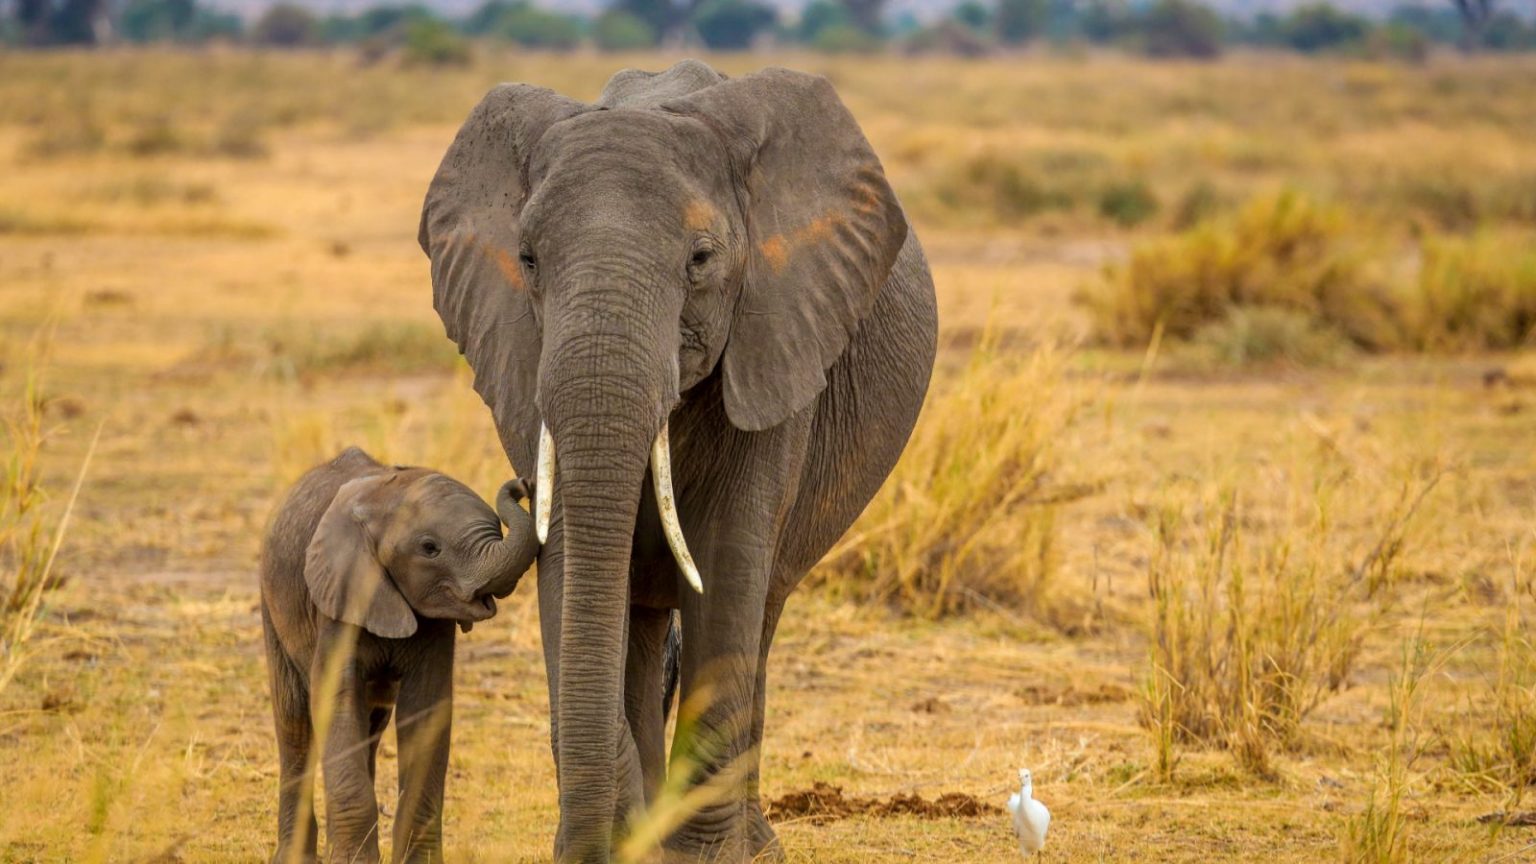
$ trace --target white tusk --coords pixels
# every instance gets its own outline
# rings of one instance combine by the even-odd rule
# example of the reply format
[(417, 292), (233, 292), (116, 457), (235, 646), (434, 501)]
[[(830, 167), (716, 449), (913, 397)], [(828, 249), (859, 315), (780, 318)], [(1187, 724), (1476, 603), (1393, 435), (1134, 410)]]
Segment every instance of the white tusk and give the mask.
[(678, 517), (671, 476), (668, 428), (665, 421), (652, 444), (651, 463), (655, 494), (666, 539), (685, 578), (696, 592), (703, 593), (703, 586), (698, 569), (687, 547)]
[(547, 426), (541, 423), (536, 465), (535, 514), (535, 524), (537, 540), (542, 544), (547, 542), (553, 502), (555, 463), (555, 454), (553, 438)]

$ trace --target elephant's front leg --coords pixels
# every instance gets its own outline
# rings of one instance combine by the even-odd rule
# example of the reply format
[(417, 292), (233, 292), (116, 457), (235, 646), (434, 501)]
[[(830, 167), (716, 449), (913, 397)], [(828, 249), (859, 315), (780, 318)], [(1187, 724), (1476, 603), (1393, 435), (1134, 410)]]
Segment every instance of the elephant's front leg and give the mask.
[(445, 783), (451, 741), (453, 656), (455, 636), (451, 622), (433, 621), (423, 625), (441, 631), (436, 638), (420, 639), (423, 651), (417, 665), (401, 684), (397, 709), (397, 736), (399, 759), (399, 799), (393, 832), (393, 862), (441, 862), (443, 858), (442, 824)]
[(677, 860), (749, 861), (761, 844), (755, 834), (752, 797), (760, 754), (754, 744), (754, 719), (759, 698), (759, 661), (764, 647), (765, 621), (778, 536), (803, 456), (797, 425), (793, 420), (787, 427), (756, 434), (736, 433), (726, 449), (736, 454), (735, 484), (695, 497), (694, 515), (683, 514), (689, 538), (699, 537), (699, 566), (706, 586), (702, 595), (683, 589), (681, 599), (683, 634), (681, 689), (684, 704), (699, 712), (694, 719), (680, 713), (679, 726), (693, 732), (676, 736), (669, 771), (690, 771), (696, 783), (720, 784), (721, 795), (690, 818), (667, 842), (668, 852)]
[[(350, 658), (335, 671), (327, 670), (324, 660), (338, 650), (351, 654), (355, 633), (343, 633), (339, 639), (322, 631), (321, 646), (310, 678), (323, 686), (321, 693), (314, 694), (311, 703), (316, 735), (323, 738), (323, 773), (326, 795), (327, 860), (334, 862), (379, 862), (378, 824), (379, 812), (369, 762), (368, 706), (360, 685), (357, 665)], [(348, 630), (348, 625), (335, 625), (334, 630)]]

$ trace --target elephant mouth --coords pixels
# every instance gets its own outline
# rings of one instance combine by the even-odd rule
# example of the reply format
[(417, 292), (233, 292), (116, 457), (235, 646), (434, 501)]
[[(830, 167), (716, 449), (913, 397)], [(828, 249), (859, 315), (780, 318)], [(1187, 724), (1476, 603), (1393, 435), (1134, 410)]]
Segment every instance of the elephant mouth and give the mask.
[(497, 610), (496, 598), (489, 594), (485, 594), (464, 603), (462, 614), (455, 616), (462, 633), (467, 633), (471, 631), (474, 624), (488, 619), (494, 616)]

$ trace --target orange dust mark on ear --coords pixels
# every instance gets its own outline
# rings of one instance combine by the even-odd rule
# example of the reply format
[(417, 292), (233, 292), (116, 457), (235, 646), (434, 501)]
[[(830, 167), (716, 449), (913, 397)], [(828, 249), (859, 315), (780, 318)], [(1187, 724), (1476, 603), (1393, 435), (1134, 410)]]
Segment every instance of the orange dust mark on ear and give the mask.
[(708, 229), (714, 225), (716, 217), (715, 208), (708, 202), (702, 199), (694, 199), (686, 206), (683, 216), (684, 227), (690, 230), (699, 231)]
[(516, 290), (521, 291), (525, 289), (519, 262), (515, 259), (505, 250), (499, 247), (486, 246), (482, 248), (491, 256), (506, 281)]
[(783, 235), (775, 235), (760, 243), (759, 248), (762, 255), (774, 273), (781, 273), (788, 264), (788, 247)]
[(847, 222), (845, 215), (830, 211), (787, 235), (776, 234), (761, 242), (758, 248), (763, 257), (775, 274), (782, 273), (787, 266), (792, 251), (807, 244), (819, 244), (831, 238), (837, 226)]

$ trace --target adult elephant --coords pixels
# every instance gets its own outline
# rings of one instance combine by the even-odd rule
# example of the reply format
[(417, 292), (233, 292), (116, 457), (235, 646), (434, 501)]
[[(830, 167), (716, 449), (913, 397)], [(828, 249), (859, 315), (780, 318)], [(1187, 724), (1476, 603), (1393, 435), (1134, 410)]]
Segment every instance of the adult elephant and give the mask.
[(915, 423), (930, 377), (936, 342), (935, 300), (927, 263), (874, 152), (827, 80), (779, 68), (731, 79), (689, 60), (661, 73), (620, 71), (592, 105), (524, 84), (496, 86), (471, 113), (444, 158), (426, 197), (419, 240), (431, 259), (435, 308), (468, 360), (513, 465), (541, 467), (535, 512), (549, 530), (539, 561), (538, 592), (561, 811), (555, 854), (560, 861), (607, 861), (617, 831), (652, 799), (666, 775), (661, 666), (672, 608), (682, 610), (682, 695), (710, 694), (686, 754), (696, 782), (731, 768), (732, 794), (694, 814), (665, 841), (670, 858), (743, 861), (776, 843), (760, 804), (757, 775), (768, 651), (786, 596), (859, 514), (893, 467)]

